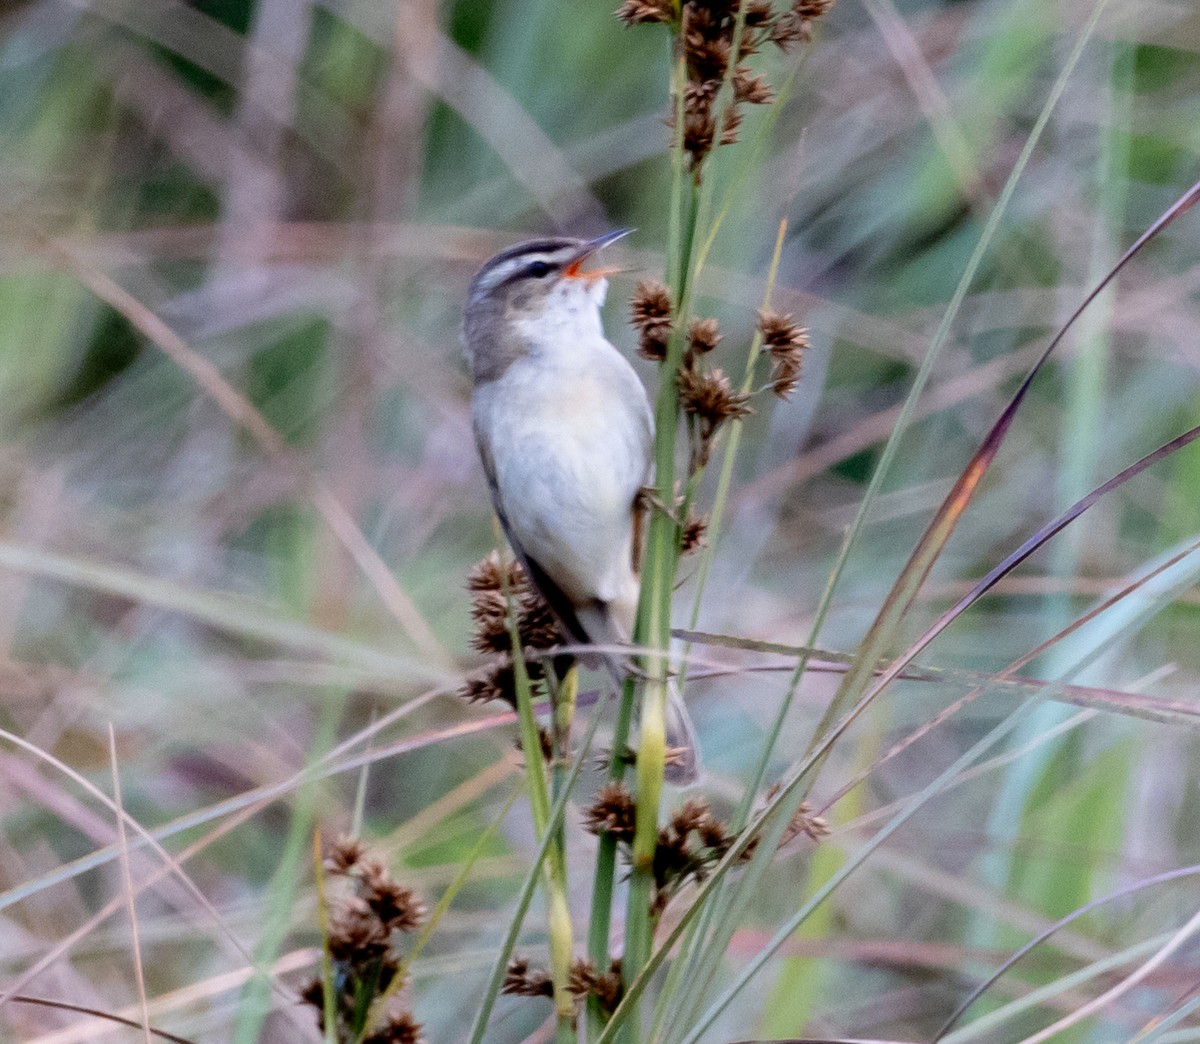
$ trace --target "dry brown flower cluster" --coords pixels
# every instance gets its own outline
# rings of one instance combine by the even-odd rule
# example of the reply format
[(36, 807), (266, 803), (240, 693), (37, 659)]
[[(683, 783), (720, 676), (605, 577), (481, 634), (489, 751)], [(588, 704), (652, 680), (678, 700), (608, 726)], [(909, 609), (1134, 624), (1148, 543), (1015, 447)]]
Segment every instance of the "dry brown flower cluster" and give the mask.
[[(737, 838), (712, 814), (704, 798), (695, 797), (687, 800), (660, 831), (653, 864), (655, 886), (651, 912), (658, 917), (670, 900), (689, 880), (702, 881), (707, 875), (709, 868), (722, 858)], [(636, 811), (633, 796), (624, 782), (613, 782), (604, 787), (584, 812), (583, 827), (597, 836), (608, 834), (614, 838), (626, 854), (633, 840)]]
[(473, 567), (467, 577), (467, 587), (472, 596), (471, 614), (475, 624), (472, 643), (479, 652), (512, 654), (512, 643), (508, 622), (509, 598), (515, 604), (518, 635), (523, 648), (548, 649), (561, 641), (558, 625), (549, 606), (529, 580), (520, 563), (514, 560), (505, 561), (497, 551), (493, 551)]
[[(545, 677), (546, 670), (543, 661), (532, 652), (552, 648), (562, 642), (561, 632), (550, 607), (528, 578), (519, 562), (503, 560), (498, 552), (494, 551), (473, 567), (468, 577), (467, 587), (471, 594), (471, 612), (475, 627), (471, 642), (476, 649), (490, 655), (490, 663), (481, 673), (468, 679), (459, 690), (459, 695), (472, 703), (500, 699), (515, 707), (516, 701), (511, 635), (508, 624), (508, 608), (510, 597), (515, 608), (517, 629), (523, 649), (531, 651), (524, 658), (531, 681), (536, 682)], [(571, 663), (569, 656), (554, 659), (554, 668), (560, 679)]]
[[(690, 419), (692, 473), (707, 464), (717, 431), (725, 421), (752, 413), (749, 403), (750, 395), (733, 387), (729, 379), (720, 368), (708, 368), (704, 361), (722, 339), (717, 320), (693, 318), (689, 321), (687, 342), (676, 378), (680, 407)], [(763, 351), (771, 363), (770, 389), (780, 398), (788, 398), (797, 385), (802, 371), (803, 357), (809, 345), (808, 331), (794, 320), (792, 315), (769, 310), (759, 312), (757, 326), (763, 338)], [(672, 297), (669, 288), (653, 278), (639, 282), (631, 302), (631, 322), (639, 336), (638, 354), (653, 361), (664, 362), (674, 324)], [(685, 540), (685, 546), (695, 546), (695, 541)]]
[[(705, 798), (692, 797), (672, 815), (667, 825), (660, 829), (653, 865), (655, 884), (651, 913), (659, 916), (670, 901), (689, 881), (702, 882), (713, 867), (727, 854), (738, 838), (711, 810)], [(602, 788), (584, 812), (582, 826), (594, 835), (611, 835), (627, 856), (633, 841), (636, 810), (634, 799), (627, 785), (617, 780)], [(804, 834), (814, 841), (820, 840), (830, 832), (823, 819), (813, 815), (806, 801), (788, 826), (780, 845)], [(747, 861), (758, 846), (757, 837), (751, 839), (739, 858)]]
[(763, 337), (763, 350), (770, 355), (772, 367), (772, 390), (778, 397), (786, 399), (796, 387), (801, 374), (804, 354), (809, 346), (808, 330), (794, 322), (792, 315), (769, 311), (759, 312), (758, 327)]
[[(568, 989), (579, 1001), (590, 995), (595, 996), (603, 1009), (610, 1012), (616, 1009), (623, 992), (620, 960), (613, 960), (609, 972), (599, 973), (594, 962), (586, 958), (577, 958), (572, 961), (569, 971)], [(509, 962), (501, 989), (502, 993), (519, 996), (553, 998), (553, 985), (550, 973), (544, 969), (531, 967), (528, 959), (515, 955)]]
[[(811, 39), (813, 22), (831, 8), (834, 0), (796, 0), (779, 8), (770, 0), (687, 0), (678, 6), (671, 0), (625, 0), (615, 14), (628, 25), (659, 23), (669, 25), (685, 58), (687, 76), (683, 101), (683, 146), (697, 180), (703, 160), (715, 146), (736, 143), (744, 104), (763, 105), (774, 101), (774, 92), (765, 79), (743, 63), (771, 44), (782, 50)], [(676, 110), (674, 98), (668, 123), (674, 123)], [(727, 100), (721, 101), (722, 87), (728, 81)]]
[(683, 523), (681, 541), (680, 554), (684, 556), (694, 553), (705, 546), (708, 523), (708, 515), (696, 515), (689, 512)]
[[(831, 834), (831, 830), (823, 817), (813, 814), (811, 804), (807, 801), (803, 801), (789, 823), (780, 841), (780, 848), (802, 835), (806, 836), (811, 840), (818, 843)], [(770, 802), (778, 793), (781, 787), (777, 784), (769, 787), (764, 796), (764, 802)]]
[[(394, 999), (371, 1031), (364, 1036), (362, 1023), (375, 998), (389, 991), (394, 998), (403, 987), (394, 981), (403, 961), (395, 946), (397, 933), (410, 933), (420, 926), (425, 910), (414, 892), (393, 879), (382, 859), (370, 856), (360, 840), (344, 837), (334, 844), (324, 864), (328, 873), (349, 882), (345, 893), (330, 900), (327, 946), (335, 966), (337, 1041), (361, 1041), (365, 1044), (420, 1044), (420, 1026), (407, 1006)], [(317, 1009), (319, 1023), (324, 1033), (324, 984), (317, 978), (302, 992), (303, 999)]]
[[(690, 420), (691, 448), (690, 472), (694, 473), (708, 462), (716, 433), (722, 423), (731, 418), (746, 416), (751, 412), (746, 394), (733, 388), (728, 378), (720, 368), (708, 368), (704, 361), (722, 339), (717, 319), (693, 317), (688, 323), (686, 348), (676, 377), (680, 406)], [(671, 294), (667, 287), (655, 279), (639, 282), (631, 302), (631, 322), (639, 334), (638, 354), (655, 361), (665, 361), (669, 339), (674, 328), (674, 318)], [(695, 548), (703, 528), (683, 544)]]
[(638, 283), (631, 301), (631, 322), (639, 334), (638, 354), (652, 361), (662, 362), (666, 360), (668, 343), (673, 325), (673, 307), (669, 290), (665, 285), (653, 278)]
[(749, 394), (734, 389), (729, 379), (720, 368), (708, 370), (685, 364), (676, 374), (680, 407), (693, 423), (689, 425), (692, 447), (689, 471), (693, 473), (706, 465), (710, 457), (716, 434), (721, 425), (729, 419), (745, 417), (753, 412), (749, 405)]

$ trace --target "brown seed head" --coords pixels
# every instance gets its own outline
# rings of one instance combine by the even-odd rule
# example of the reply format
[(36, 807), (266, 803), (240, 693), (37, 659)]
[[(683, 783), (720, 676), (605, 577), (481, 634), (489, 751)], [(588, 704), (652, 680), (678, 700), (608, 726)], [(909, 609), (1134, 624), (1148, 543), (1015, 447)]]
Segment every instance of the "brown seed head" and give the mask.
[(737, 142), (740, 125), (742, 121), (742, 112), (736, 103), (732, 103), (725, 109), (722, 121), (722, 130), (719, 145), (730, 145)]
[(378, 875), (364, 882), (363, 897), (376, 915), (389, 930), (412, 932), (421, 925), (425, 910), (415, 892), (386, 875)]
[(329, 929), (329, 947), (332, 957), (337, 961), (353, 965), (361, 965), (384, 956), (389, 948), (389, 932), (365, 900), (355, 895), (331, 905)]
[(834, 0), (794, 0), (792, 7), (792, 12), (797, 18), (811, 21), (823, 16), (834, 6)]
[(683, 835), (698, 829), (710, 819), (709, 807), (707, 801), (700, 797), (691, 797), (671, 816), (671, 826), (678, 834)]
[(831, 833), (827, 821), (822, 817), (813, 815), (810, 803), (805, 801), (801, 805), (797, 812), (790, 822), (780, 842), (781, 846), (803, 834), (815, 842), (819, 842)]
[(511, 638), (508, 627), (508, 603), (506, 597), (497, 590), (478, 590), (473, 593), (471, 601), (471, 614), (475, 625), (471, 639), (472, 647), (481, 652), (508, 652), (511, 648)]
[(623, 994), (622, 966), (620, 959), (613, 959), (609, 971), (598, 978), (592, 992), (596, 997), (601, 1007), (608, 1012), (614, 1011), (622, 998)]
[(508, 625), (509, 598), (515, 602), (518, 631), (523, 648), (545, 649), (557, 645), (561, 638), (557, 623), (549, 606), (530, 582), (519, 562), (504, 562), (495, 551), (474, 566), (468, 576), (467, 587), (472, 594), (471, 613), (475, 623), (472, 644), (477, 651), (486, 652), (511, 652), (511, 638)]
[(505, 560), (498, 551), (494, 550), (472, 567), (468, 574), (466, 585), (469, 591), (487, 591), (502, 592), (507, 584), (510, 590), (521, 586), (525, 583), (523, 571), (519, 563), (514, 560)]
[(698, 355), (706, 354), (714, 350), (722, 337), (719, 331), (718, 321), (714, 318), (694, 318), (689, 322), (688, 333), (689, 350)]
[(789, 11), (779, 18), (772, 27), (769, 34), (770, 42), (774, 44), (782, 51), (787, 51), (797, 43), (808, 42), (812, 36), (810, 23), (797, 18)]
[(658, 362), (666, 358), (667, 345), (672, 329), (672, 303), (669, 289), (658, 280), (650, 279), (638, 283), (631, 301), (631, 322), (639, 334), (638, 354)]
[(719, 369), (703, 372), (685, 369), (680, 371), (677, 380), (681, 407), (688, 413), (698, 418), (712, 430), (727, 419), (745, 416), (752, 413), (745, 394), (733, 390), (728, 377)]
[(385, 1021), (369, 1035), (362, 1038), (363, 1044), (422, 1044), (421, 1025), (417, 1022), (411, 1011), (399, 1007), (394, 1011), (389, 1013)]
[(343, 834), (334, 844), (324, 862), (325, 868), (331, 873), (344, 875), (350, 873), (355, 866), (366, 854), (366, 846), (361, 840)]
[(521, 596), (518, 602), (518, 630), (522, 646), (529, 649), (539, 650), (552, 648), (561, 642), (562, 634), (557, 619), (549, 605), (538, 591), (530, 586)]
[(535, 997), (541, 996), (553, 997), (553, 987), (551, 975), (544, 970), (530, 968), (528, 960), (515, 955), (509, 962), (501, 990), (505, 994)]
[(684, 37), (685, 53), (688, 64), (689, 78), (695, 81), (720, 83), (728, 66), (731, 50), (731, 40), (723, 34), (715, 34), (698, 19), (691, 19)]
[(614, 781), (605, 785), (598, 793), (592, 803), (584, 812), (583, 823), (584, 828), (597, 836), (605, 834), (612, 835), (617, 841), (631, 843), (634, 835), (636, 810), (632, 796), (626, 784), (620, 781)]
[(769, 310), (759, 312), (757, 325), (763, 335), (765, 348), (774, 354), (797, 349), (802, 351), (808, 347), (809, 341), (807, 329), (795, 322), (792, 315)]
[(793, 320), (792, 315), (769, 311), (759, 313), (758, 327), (764, 337), (764, 349), (770, 353), (772, 360), (772, 387), (775, 394), (781, 398), (786, 398), (795, 388), (802, 372), (803, 356), (809, 345), (808, 331)]
[(670, 0), (625, 0), (615, 13), (616, 17), (623, 21), (628, 26), (653, 23), (664, 23), (671, 24), (674, 20), (674, 13)]
[(569, 970), (568, 983), (568, 990), (579, 998), (591, 993), (598, 978), (595, 962), (587, 958), (577, 957), (572, 960)]
[(506, 657), (480, 675), (470, 676), (456, 692), (459, 697), (471, 703), (483, 703), (495, 700), (501, 700), (515, 706), (516, 702), (513, 674), (511, 660)]
[(689, 514), (682, 529), (680, 555), (690, 555), (706, 545), (706, 533), (708, 522), (708, 515), (694, 516)]
[(777, 361), (773, 368), (771, 385), (772, 391), (779, 399), (788, 399), (799, 383), (801, 368), (798, 362), (784, 361)]
[(752, 74), (750, 70), (743, 66), (738, 69), (733, 80), (734, 97), (737, 102), (760, 105), (770, 104), (775, 98), (774, 91), (763, 77)]
[[(774, 9), (770, 0), (748, 0), (744, 5), (744, 19), (746, 28), (757, 28), (765, 25), (771, 21), (775, 14)], [(750, 53), (744, 43), (743, 48), (743, 54)]]
[(716, 135), (716, 121), (710, 107), (703, 110), (685, 112), (685, 125), (683, 141), (683, 148), (688, 153), (692, 169), (696, 168), (704, 158), (712, 149)]

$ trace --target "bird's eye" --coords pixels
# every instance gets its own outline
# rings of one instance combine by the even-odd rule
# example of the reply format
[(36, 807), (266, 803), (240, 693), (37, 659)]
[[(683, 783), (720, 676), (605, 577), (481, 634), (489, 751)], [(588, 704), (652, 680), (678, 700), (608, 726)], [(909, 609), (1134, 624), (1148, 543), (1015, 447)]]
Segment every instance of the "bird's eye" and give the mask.
[(551, 271), (551, 267), (547, 262), (540, 260), (536, 260), (529, 264), (527, 268), (527, 274), (535, 278), (541, 278), (547, 276)]

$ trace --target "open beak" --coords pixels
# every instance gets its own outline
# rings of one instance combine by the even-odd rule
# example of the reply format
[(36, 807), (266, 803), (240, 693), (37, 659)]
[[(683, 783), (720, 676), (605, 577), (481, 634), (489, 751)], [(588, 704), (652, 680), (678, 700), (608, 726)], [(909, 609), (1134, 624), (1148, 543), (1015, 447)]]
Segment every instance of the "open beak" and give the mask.
[(590, 257), (605, 247), (633, 232), (632, 228), (624, 228), (607, 233), (587, 241), (567, 264), (563, 270), (563, 276), (570, 278), (581, 278), (589, 280), (599, 279), (623, 271), (618, 267), (613, 267), (583, 271), (582, 266)]

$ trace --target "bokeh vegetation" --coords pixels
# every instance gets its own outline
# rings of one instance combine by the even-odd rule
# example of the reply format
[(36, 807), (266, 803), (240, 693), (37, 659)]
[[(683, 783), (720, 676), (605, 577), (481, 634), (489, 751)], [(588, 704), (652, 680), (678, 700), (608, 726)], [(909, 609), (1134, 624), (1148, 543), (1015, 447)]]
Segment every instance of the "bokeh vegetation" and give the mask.
[[(663, 274), (669, 187), (666, 36), (622, 27), (610, 1), (13, 0), (0, 5), (0, 779), (0, 1037), (51, 1042), (139, 1039), (141, 1031), (11, 998), (49, 998), (117, 1014), (152, 1026), (195, 1041), (319, 1040), (315, 1020), (295, 995), (318, 971), (320, 947), (311, 836), (360, 832), (431, 908), (471, 854), (473, 870), (412, 967), (412, 1005), (429, 1041), (464, 1040), (534, 846), (510, 719), (453, 697), (471, 665), (466, 572), (497, 543), (472, 437), (457, 328), (467, 279), (483, 258), (524, 233), (634, 226), (607, 311), (609, 336), (633, 353), (626, 301), (638, 276)], [(808, 49), (763, 57), (786, 95), (769, 111), (747, 113), (738, 145), (717, 152), (707, 175), (727, 214), (697, 290), (697, 313), (720, 318), (725, 352), (750, 341), (780, 220), (788, 221), (773, 301), (812, 329), (797, 394), (748, 418), (701, 599), (692, 568), (676, 597), (676, 625), (791, 647), (803, 645), (844, 536), (998, 197), (1041, 118), (1048, 117), (961, 305), (837, 587), (818, 644), (768, 772), (775, 781), (802, 755), (856, 647), (938, 504), (1047, 340), (1133, 239), (1197, 179), (1200, 157), (1200, 12), (1161, 0), (1130, 6), (1060, 0), (840, 0)], [(1126, 885), (1149, 884), (1050, 936), (973, 1006), (954, 1040), (1018, 1041), (1076, 1011), (1161, 951), (1146, 977), (1054, 1040), (1196, 1040), (1195, 879), (1154, 880), (1200, 862), (1195, 694), (1200, 662), (1197, 562), (1188, 556), (1023, 668), (1022, 677), (1066, 682), (883, 841), (879, 829), (1042, 687), (998, 683), (884, 765), (876, 759), (966, 693), (1197, 538), (1200, 451), (1190, 448), (1106, 497), (946, 632), (835, 746), (810, 798), (835, 832), (784, 848), (739, 916), (709, 996), (680, 996), (658, 1039), (678, 1040), (820, 885), (879, 842), (703, 1031), (708, 1042), (791, 1035), (930, 1039), (976, 982), (1057, 918)], [(896, 653), (1024, 538), (1121, 468), (1199, 421), (1200, 216), (1174, 223), (1086, 314), (1036, 383), (978, 496), (904, 621)], [(700, 664), (736, 672), (689, 682), (714, 807), (736, 808), (797, 660), (743, 643), (690, 645)], [(542, 999), (501, 998), (487, 1040), (543, 1039), (553, 1014)], [(535, 901), (519, 948), (543, 960), (545, 915)], [(569, 809), (567, 844), (585, 859), (595, 843)], [(993, 1028), (975, 1019), (1031, 995), (1028, 1009)], [(582, 873), (571, 899), (584, 923), (590, 899)], [(1086, 41), (1052, 107), (1052, 89)]]

